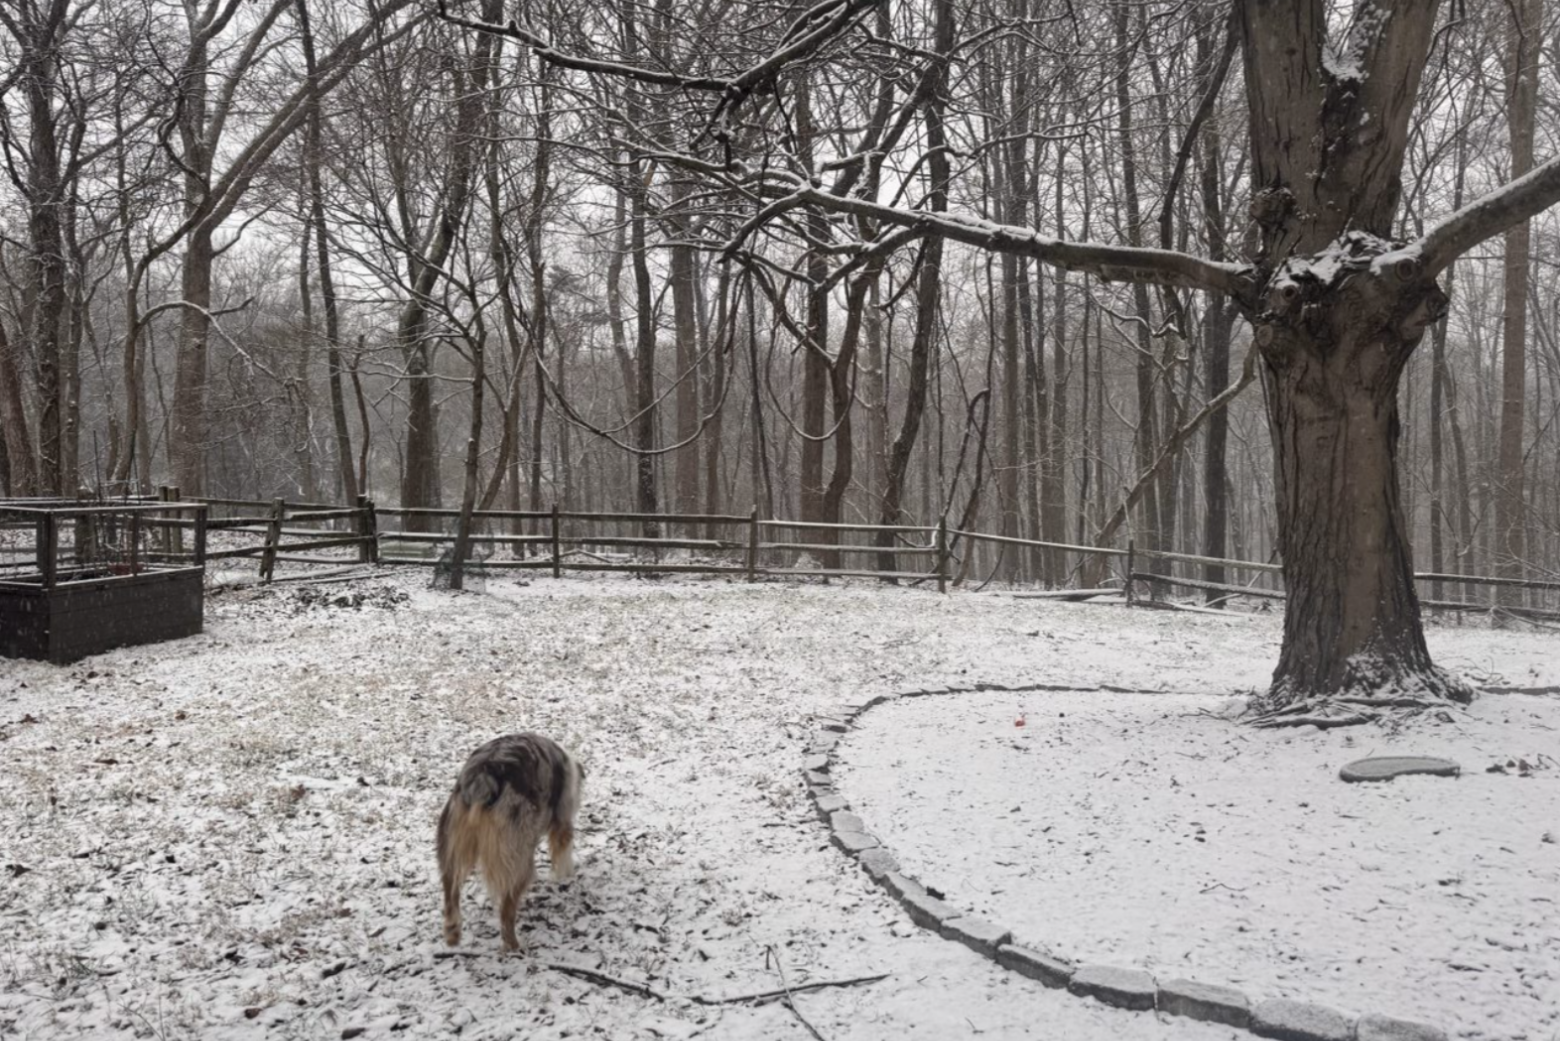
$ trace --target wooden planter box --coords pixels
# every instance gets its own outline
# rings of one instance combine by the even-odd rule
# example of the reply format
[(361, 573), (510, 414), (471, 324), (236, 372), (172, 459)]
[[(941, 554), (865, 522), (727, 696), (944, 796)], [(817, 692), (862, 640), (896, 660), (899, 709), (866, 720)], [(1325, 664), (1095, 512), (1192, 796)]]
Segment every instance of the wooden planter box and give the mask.
[(46, 660), (60, 665), (114, 648), (180, 638), (203, 631), (204, 567), (173, 567), (142, 571), (138, 574), (116, 574), (107, 568), (58, 572), (52, 587), (46, 587), (42, 573), (0, 581), (0, 656)]

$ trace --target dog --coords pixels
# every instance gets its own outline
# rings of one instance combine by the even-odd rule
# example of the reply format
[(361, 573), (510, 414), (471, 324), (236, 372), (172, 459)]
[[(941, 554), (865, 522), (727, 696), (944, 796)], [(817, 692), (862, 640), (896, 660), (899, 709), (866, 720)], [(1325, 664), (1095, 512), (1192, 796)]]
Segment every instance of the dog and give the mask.
[(573, 877), (574, 826), (585, 770), (558, 743), (538, 734), (528, 732), (501, 736), (477, 748), (466, 761), (437, 823), (436, 845), (443, 892), (443, 936), (449, 946), (459, 945), (462, 931), (461, 894), (466, 880), (479, 866), (491, 899), (498, 909), (503, 946), (510, 951), (519, 948), (514, 928), (519, 907), (535, 876), (535, 851), (544, 832), (548, 837), (553, 879), (562, 881)]

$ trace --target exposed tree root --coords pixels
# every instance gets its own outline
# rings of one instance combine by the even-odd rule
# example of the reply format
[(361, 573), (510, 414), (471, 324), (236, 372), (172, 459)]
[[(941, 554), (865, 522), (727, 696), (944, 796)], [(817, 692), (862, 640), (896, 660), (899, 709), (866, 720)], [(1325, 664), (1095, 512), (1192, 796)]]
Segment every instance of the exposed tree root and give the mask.
[[(1378, 714), (1355, 713), (1344, 715), (1329, 715), (1308, 713), (1295, 715), (1272, 713), (1265, 715), (1255, 716), (1248, 721), (1251, 726), (1259, 728), (1276, 728), (1310, 726), (1325, 729), (1370, 723), (1380, 718)], [(1326, 706), (1319, 706), (1324, 712)]]
[(1245, 722), (1259, 728), (1310, 726), (1325, 728), (1380, 722), (1392, 723), (1429, 710), (1454, 708), (1470, 704), (1477, 692), (1466, 680), (1432, 665), (1423, 670), (1409, 670), (1368, 656), (1351, 660), (1337, 689), (1329, 691), (1301, 690), (1290, 680), (1278, 679), (1270, 690), (1252, 697)]

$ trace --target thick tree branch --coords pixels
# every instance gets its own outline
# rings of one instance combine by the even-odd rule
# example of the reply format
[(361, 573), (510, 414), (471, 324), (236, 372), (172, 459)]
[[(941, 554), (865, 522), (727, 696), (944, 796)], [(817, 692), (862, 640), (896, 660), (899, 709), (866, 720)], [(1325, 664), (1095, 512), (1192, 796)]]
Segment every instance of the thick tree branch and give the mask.
[(1063, 241), (1025, 227), (1006, 225), (958, 215), (900, 209), (857, 198), (841, 198), (819, 188), (805, 187), (792, 196), (798, 205), (811, 205), (833, 212), (867, 217), (892, 226), (915, 229), (923, 236), (935, 235), (990, 251), (1023, 255), (1058, 268), (1090, 273), (1107, 281), (1138, 282), (1212, 291), (1238, 297), (1247, 295), (1249, 268), (1243, 265), (1220, 263), (1171, 250)]
[(1417, 244), (1425, 277), (1435, 277), (1461, 255), (1477, 245), (1532, 217), (1560, 201), (1560, 157), (1556, 157), (1525, 175), (1467, 205), (1429, 229)]

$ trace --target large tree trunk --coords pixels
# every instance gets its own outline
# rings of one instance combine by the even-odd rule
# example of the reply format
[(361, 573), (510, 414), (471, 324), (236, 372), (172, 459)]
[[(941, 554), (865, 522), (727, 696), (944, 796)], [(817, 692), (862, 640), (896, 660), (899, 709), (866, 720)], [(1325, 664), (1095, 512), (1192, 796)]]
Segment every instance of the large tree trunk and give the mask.
[[(826, 515), (824, 501), (826, 486), (824, 467), (826, 442), (825, 411), (830, 392), (829, 326), (828, 293), (807, 289), (806, 341), (802, 345), (803, 370), (801, 387), (802, 405), (800, 468), (800, 517), (803, 521), (828, 522), (836, 520)], [(813, 123), (809, 85), (804, 72), (796, 81), (796, 109), (798, 160), (810, 169), (813, 165)], [(808, 276), (816, 286), (827, 278), (829, 271), (828, 259), (815, 249), (809, 251), (806, 262)], [(812, 215), (808, 227), (816, 242), (824, 242), (828, 235), (827, 221), (820, 215)], [(820, 542), (836, 540), (839, 532), (828, 529), (804, 531), (805, 538)]]
[(182, 265), (182, 298), (184, 305), (180, 315), (172, 419), (168, 450), (174, 482), (186, 496), (205, 494), (204, 471), (204, 452), (207, 440), (206, 392), (212, 273), (215, 252), (210, 228), (203, 224), (194, 229), (187, 240)]
[(3, 322), (0, 322), (0, 436), (4, 441), (9, 471), (8, 493), (22, 498), (37, 494), (36, 476), (32, 443), (27, 423), (22, 392), (22, 381), (15, 351), (7, 337)]
[[(939, 333), (943, 238), (931, 237), (924, 245), (916, 294), (916, 320), (909, 367), (906, 407), (900, 430), (890, 450), (879, 523), (888, 526), (900, 524), (904, 488), (911, 455), (918, 436), (927, 394), (931, 355)], [(947, 212), (950, 165), (946, 149), (945, 106), (942, 90), (945, 74), (940, 70), (925, 107), (928, 146), (928, 206), (932, 213)], [(954, 24), (952, 0), (937, 0), (935, 46), (940, 55), (952, 52)], [(892, 572), (898, 568), (893, 553), (878, 554), (878, 570)], [(874, 544), (885, 549), (894, 546), (894, 535), (884, 530), (877, 533)]]
[[(320, 165), (324, 156), (322, 140), (323, 121), (319, 99), (310, 100), (307, 120), (306, 161), (309, 201), (308, 227), (313, 232), (325, 325), (328, 383), (340, 491), (346, 504), (356, 503), (358, 492), (342, 377), (343, 365), (341, 352), (339, 312), (333, 275)], [(306, 0), (298, 0), (296, 5), (307, 72), (311, 79), (317, 79), (317, 55)]]
[[(700, 407), (696, 360), (699, 356), (694, 247), (690, 243), (692, 228), (685, 211), (687, 191), (680, 174), (675, 174), (671, 207), (674, 213), (667, 223), (674, 240), (670, 248), (669, 277), (673, 307), (674, 351), (677, 378), (675, 433), (677, 443), (684, 445), (674, 454), (675, 511), (688, 514), (699, 512), (700, 458), (701, 445), (699, 441)], [(695, 527), (685, 527), (688, 537), (696, 537)]]
[[(406, 361), (406, 375), (409, 382), (405, 461), (401, 505), (410, 508), (439, 507), (442, 499), (438, 447), (437, 413), (434, 398), (433, 350), (429, 322), (433, 294), (461, 234), (467, 212), (482, 149), (490, 146), (482, 138), (487, 83), (492, 70), (490, 56), (496, 44), (486, 35), (479, 42), (469, 70), (457, 71), (451, 84), (456, 101), (455, 123), (449, 141), (450, 165), (441, 206), (436, 214), (430, 244), (413, 265), (416, 274), (400, 316), (397, 337)], [(419, 517), (406, 517), (407, 530), (435, 529), (435, 524), (418, 524)], [(484, 10), (488, 15), (496, 12), (495, 0), (487, 0)]]
[(62, 359), (61, 334), (67, 303), (64, 236), (62, 216), (66, 203), (60, 160), (56, 108), (59, 103), (59, 57), (66, 5), (57, 1), (44, 10), (30, 5), (22, 10), (20, 23), (7, 19), (21, 46), (21, 83), (27, 104), (30, 136), (26, 170), (26, 193), (29, 233), (29, 267), (33, 276), (31, 318), (29, 330), (37, 391), (37, 485), (42, 494), (55, 495), (75, 490), (62, 487)]
[(1242, 0), (1240, 18), (1250, 109), (1254, 193), (1250, 210), (1260, 230), (1260, 289), (1242, 294), (1241, 308), (1256, 330), (1275, 458), (1278, 540), (1288, 594), (1284, 642), (1272, 686), (1257, 707), (1304, 717), (1311, 703), (1324, 699), (1469, 699), (1470, 689), (1433, 667), (1424, 641), (1397, 475), (1398, 389), (1403, 367), (1428, 326), (1445, 312), (1445, 296), (1417, 255), (1396, 252), (1390, 237), (1399, 201), (1409, 122), (1434, 28), (1436, 0), (1396, 0), (1388, 17), (1359, 24), (1348, 47), (1352, 62), (1329, 57), (1324, 4)]
[(1274, 306), (1256, 325), (1275, 461), (1279, 545), (1288, 592), (1284, 641), (1272, 688), (1261, 702), (1264, 708), (1295, 712), (1322, 698), (1469, 700), (1471, 691), (1432, 665), (1423, 636), (1397, 468), (1399, 379), (1426, 326), (1444, 312), (1445, 296), (1434, 282), (1419, 278), (1416, 263), (1371, 270), (1384, 243), (1361, 235), (1348, 248), (1286, 267), (1296, 277), (1277, 286)]

